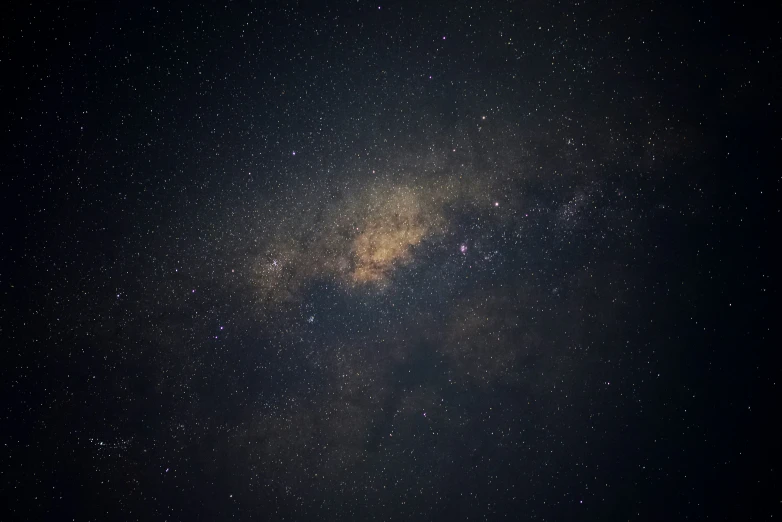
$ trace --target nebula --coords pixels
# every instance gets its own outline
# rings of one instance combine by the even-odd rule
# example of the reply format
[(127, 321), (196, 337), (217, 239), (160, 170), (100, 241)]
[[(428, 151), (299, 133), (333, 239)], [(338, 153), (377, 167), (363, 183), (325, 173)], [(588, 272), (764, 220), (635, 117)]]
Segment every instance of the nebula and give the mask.
[(412, 255), (412, 249), (440, 225), (441, 219), (439, 215), (423, 208), (420, 198), (412, 189), (401, 187), (391, 191), (370, 214), (364, 228), (354, 240), (352, 246), (352, 253), (355, 259), (355, 265), (350, 274), (351, 280), (356, 283), (382, 283), (394, 266), (410, 262)]

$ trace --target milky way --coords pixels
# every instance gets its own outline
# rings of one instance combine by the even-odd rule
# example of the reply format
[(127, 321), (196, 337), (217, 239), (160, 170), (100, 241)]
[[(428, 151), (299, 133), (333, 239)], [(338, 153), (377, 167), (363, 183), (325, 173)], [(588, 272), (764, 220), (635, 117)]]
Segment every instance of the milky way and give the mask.
[(54, 9), (39, 2), (11, 8), (3, 56), (7, 118), (1, 197), (9, 211), (2, 237), (3, 384), (9, 407), (1, 413), (8, 519), (139, 520), (437, 521), (476, 520), (745, 520), (775, 470), (753, 439), (777, 434), (752, 424), (774, 409), (757, 398), (773, 396), (778, 379), (762, 375), (761, 348), (772, 344), (764, 306), (774, 295), (766, 238), (775, 236), (763, 212), (774, 207), (779, 185), (761, 152), (778, 150), (776, 20), (753, 13), (747, 27), (732, 27), (744, 6), (518, 2), (262, 3), (181, 4), (86, 3)]
[[(247, 411), (229, 431), (225, 451), (248, 467), (250, 483), (260, 488), (267, 480), (294, 496), (312, 490), (371, 496), (379, 503), (385, 502), (377, 470), (425, 466), (412, 483), (436, 494), (454, 462), (442, 449), (457, 444), (474, 426), (473, 407), (462, 402), (471, 389), (491, 395), (498, 386), (520, 394), (509, 406), (496, 403), (499, 440), (516, 436), (512, 415), (538, 409), (540, 388), (572, 393), (571, 373), (581, 375), (589, 365), (589, 347), (582, 344), (584, 315), (591, 315), (615, 300), (621, 289), (587, 300), (584, 291), (609, 275), (589, 266), (603, 258), (610, 246), (634, 241), (639, 213), (606, 190), (614, 182), (575, 150), (568, 150), (568, 163), (585, 166), (556, 171), (540, 156), (546, 148), (569, 149), (567, 136), (535, 142), (479, 119), (468, 124), (482, 131), (455, 149), (450, 143), (464, 141), (459, 128), (440, 137), (436, 146), (409, 146), (406, 153), (389, 146), (379, 151), (378, 161), (354, 161), (326, 187), (307, 179), (282, 185), (276, 197), (246, 201), (223, 217), (213, 247), (226, 275), (214, 283), (225, 289), (227, 303), (244, 311), (232, 317), (232, 329), (247, 330), (259, 324), (277, 355), (290, 366), (281, 375), (286, 387), (250, 400)], [(265, 366), (253, 375), (260, 380), (277, 378)], [(490, 163), (478, 153), (492, 143), (494, 158)], [(629, 284), (617, 270), (616, 285)]]

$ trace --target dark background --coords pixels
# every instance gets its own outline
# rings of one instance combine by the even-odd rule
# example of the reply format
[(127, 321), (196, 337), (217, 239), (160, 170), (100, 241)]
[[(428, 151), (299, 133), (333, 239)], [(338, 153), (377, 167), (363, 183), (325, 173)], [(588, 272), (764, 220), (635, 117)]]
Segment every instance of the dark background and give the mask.
[[(776, 247), (779, 213), (780, 24), (778, 16), (749, 4), (497, 2), (279, 3), (13, 2), (2, 16), (0, 91), (5, 104), (2, 132), (2, 387), (0, 481), (4, 520), (765, 520), (779, 514), (777, 333), (769, 306), (778, 298)], [(407, 230), (422, 231), (403, 251), (370, 265), (374, 280), (358, 282), (361, 237), (387, 247), (386, 239)]]

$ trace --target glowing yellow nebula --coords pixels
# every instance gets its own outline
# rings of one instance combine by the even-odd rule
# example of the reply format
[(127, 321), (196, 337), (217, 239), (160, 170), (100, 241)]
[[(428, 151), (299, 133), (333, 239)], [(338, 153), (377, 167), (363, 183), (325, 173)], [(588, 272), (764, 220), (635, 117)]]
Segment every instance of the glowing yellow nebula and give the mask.
[(422, 210), (420, 199), (411, 189), (399, 188), (388, 194), (386, 199), (370, 211), (365, 227), (353, 241), (353, 253), (355, 257), (355, 265), (350, 275), (355, 283), (381, 282), (395, 265), (408, 262), (411, 258), (411, 249), (429, 234), (437, 219)]
[(266, 246), (261, 254), (255, 258), (252, 269), (253, 279), (257, 286), (262, 307), (297, 300), (300, 291), (309, 281), (319, 279), (336, 281), (351, 288), (382, 289), (388, 284), (394, 269), (414, 262), (416, 248), (424, 241), (444, 233), (446, 226), (443, 210), (445, 205), (455, 197), (453, 188), (428, 180), (423, 182), (376, 181), (366, 186), (357, 188), (336, 199), (315, 195), (297, 205), (296, 210), (279, 208), (272, 213), (273, 233), (263, 240)]

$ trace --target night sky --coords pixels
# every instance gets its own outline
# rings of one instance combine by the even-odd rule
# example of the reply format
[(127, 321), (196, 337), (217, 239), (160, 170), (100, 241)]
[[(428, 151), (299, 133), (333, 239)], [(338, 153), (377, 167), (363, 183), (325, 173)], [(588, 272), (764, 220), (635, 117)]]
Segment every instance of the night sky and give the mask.
[(0, 301), (0, 420), (1, 520), (278, 520), (282, 521), (633, 520), (765, 520), (780, 514), (778, 366), (772, 362), (780, 343), (770, 304), (778, 301), (782, 29), (778, 16), (739, 3), (581, 2), (225, 2), (14, 2), (2, 15), (0, 86), (4, 107), (2, 130)]

